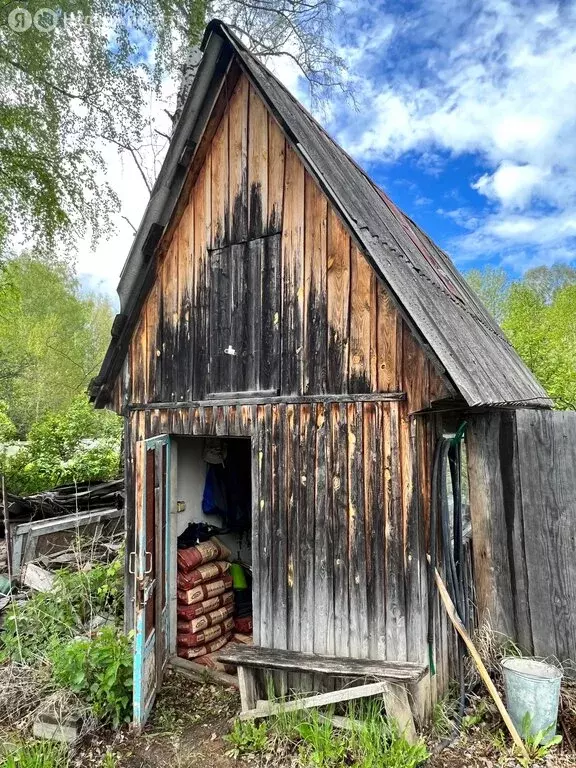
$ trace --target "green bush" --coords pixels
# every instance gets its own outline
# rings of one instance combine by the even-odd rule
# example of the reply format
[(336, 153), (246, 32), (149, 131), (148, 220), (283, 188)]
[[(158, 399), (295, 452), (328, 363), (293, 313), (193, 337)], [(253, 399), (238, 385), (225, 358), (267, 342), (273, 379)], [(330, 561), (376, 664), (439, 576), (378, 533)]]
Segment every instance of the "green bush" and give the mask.
[(122, 429), (122, 419), (107, 411), (96, 411), (84, 394), (76, 397), (68, 408), (60, 412), (50, 412), (33, 425), (27, 435), (27, 446), (12, 456), (0, 456), (0, 472), (5, 473), (8, 491), (23, 495), (32, 494), (61, 485), (92, 481), (105, 481), (118, 477), (120, 473), (120, 441)]
[(4, 401), (0, 400), (0, 443), (3, 443), (15, 440), (17, 436), (17, 429), (8, 414), (8, 409), (7, 405)]
[(4, 615), (4, 624), (0, 633), (0, 662), (8, 660), (27, 663), (41, 662), (49, 658), (51, 646), (64, 644), (85, 631), (85, 624), (94, 616), (103, 614), (115, 617), (119, 622), (123, 615), (123, 556), (121, 555), (107, 565), (97, 565), (88, 571), (67, 572), (63, 570), (56, 574), (53, 590), (45, 593), (38, 593), (21, 606), (14, 604), (7, 608)]
[(104, 627), (91, 638), (76, 638), (63, 647), (53, 646), (51, 652), (52, 671), (54, 680), (57, 684), (74, 692), (90, 706), (94, 714), (100, 721), (109, 723), (115, 728), (122, 724), (130, 721), (132, 709), (132, 641), (117, 629), (112, 627)]
[[(90, 571), (70, 572), (62, 571), (56, 574), (52, 591), (37, 594), (21, 606), (14, 604), (6, 611), (4, 625), (0, 632), (0, 662), (11, 661), (42, 666), (56, 684), (72, 691), (82, 698), (100, 720), (111, 724), (115, 727), (130, 720), (132, 701), (132, 639), (123, 635), (119, 625), (122, 614), (122, 582), (123, 556), (118, 556), (111, 564), (94, 566)], [(103, 627), (92, 636), (86, 636), (88, 624), (92, 618), (103, 614), (116, 619), (116, 625)]]

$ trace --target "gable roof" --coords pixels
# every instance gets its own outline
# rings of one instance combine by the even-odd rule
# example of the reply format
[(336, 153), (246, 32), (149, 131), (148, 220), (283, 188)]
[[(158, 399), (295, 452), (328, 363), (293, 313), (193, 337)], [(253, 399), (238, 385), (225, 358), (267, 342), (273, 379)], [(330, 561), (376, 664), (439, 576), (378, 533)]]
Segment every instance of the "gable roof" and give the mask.
[[(244, 46), (225, 24), (215, 20), (208, 25), (203, 42), (204, 57), (173, 137), (169, 151), (121, 277), (119, 288), (123, 314), (129, 317), (138, 308), (138, 297), (143, 294), (144, 241), (160, 214), (160, 226), (165, 226), (174, 209), (181, 186), (173, 184), (177, 171), (170, 168), (179, 154), (173, 150), (190, 143), (188, 134), (198, 133), (198, 123), (208, 118), (201, 102), (206, 101), (211, 82), (223, 68), (217, 64), (223, 49), (235, 57), (296, 149), (304, 163), (348, 226), (376, 271), (384, 281), (416, 335), (445, 369), (454, 386), (469, 406), (493, 406), (518, 405), (550, 407), (551, 403), (544, 390), (507, 340), (501, 330), (445, 253), (407, 216), (383, 192), (272, 74)], [(97, 405), (103, 403), (102, 387), (112, 383), (122, 361), (122, 337), (130, 333), (130, 323), (126, 323), (118, 339), (113, 339), (91, 394)], [(161, 206), (155, 198), (168, 185), (171, 193)]]

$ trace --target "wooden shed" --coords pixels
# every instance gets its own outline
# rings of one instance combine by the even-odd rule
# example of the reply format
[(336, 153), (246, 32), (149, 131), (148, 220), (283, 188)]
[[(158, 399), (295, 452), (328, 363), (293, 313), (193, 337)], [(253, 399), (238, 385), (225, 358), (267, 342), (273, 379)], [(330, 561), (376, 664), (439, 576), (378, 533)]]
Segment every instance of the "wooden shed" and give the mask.
[[(170, 657), (176, 652), (175, 541), (200, 508), (205, 468), (205, 437), (221, 437), (229, 458), (251, 482), (251, 518), (237, 552), (252, 563), (254, 641), (258, 646), (342, 657), (428, 663), (430, 638), (426, 565), (434, 452), (438, 436), (455, 431), (472, 414), (519, 407), (549, 408), (551, 402), (449, 259), (378, 187), (223, 23), (215, 21), (206, 30), (200, 67), (120, 279), (121, 312), (114, 323), (110, 347), (90, 394), (98, 407), (109, 407), (124, 416), (128, 552), (127, 625), (136, 627), (135, 720), (143, 722)], [(447, 686), (453, 646), (441, 611), (432, 603), (435, 673), (428, 687), (430, 700)]]

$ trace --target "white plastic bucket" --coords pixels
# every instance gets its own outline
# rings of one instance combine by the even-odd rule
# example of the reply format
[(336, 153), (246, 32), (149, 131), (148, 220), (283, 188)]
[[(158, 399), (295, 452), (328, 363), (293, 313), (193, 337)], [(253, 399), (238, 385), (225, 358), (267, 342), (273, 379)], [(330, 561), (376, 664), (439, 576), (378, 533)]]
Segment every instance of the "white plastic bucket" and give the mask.
[(546, 663), (528, 658), (509, 657), (502, 661), (507, 708), (514, 725), (523, 738), (543, 733), (542, 743), (547, 743), (555, 736), (562, 674), (558, 668)]

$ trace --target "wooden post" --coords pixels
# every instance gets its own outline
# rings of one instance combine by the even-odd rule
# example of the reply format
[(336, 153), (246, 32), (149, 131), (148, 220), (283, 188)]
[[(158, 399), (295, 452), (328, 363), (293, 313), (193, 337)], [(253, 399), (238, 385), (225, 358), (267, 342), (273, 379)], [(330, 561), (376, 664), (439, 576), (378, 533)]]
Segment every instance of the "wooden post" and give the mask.
[(240, 666), (238, 668), (238, 679), (241, 701), (241, 711), (244, 713), (254, 709), (257, 701), (257, 695), (254, 669)]
[(10, 584), (12, 581), (12, 543), (9, 525), (9, 517), (8, 504), (5, 483), (5, 476), (2, 474), (2, 493), (3, 513), (5, 529), (6, 554), (7, 556), (7, 573)]
[(400, 733), (406, 740), (410, 744), (415, 744), (417, 740), (417, 736), (412, 711), (410, 705), (406, 685), (394, 683), (386, 683), (387, 690), (383, 695), (385, 705), (386, 713), (389, 717), (396, 721)]

